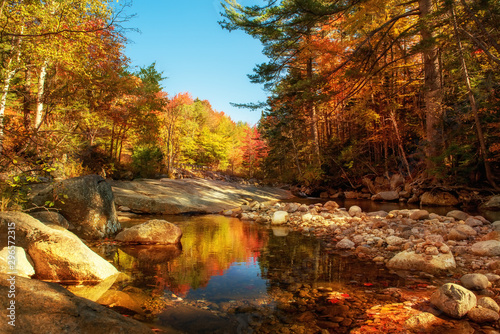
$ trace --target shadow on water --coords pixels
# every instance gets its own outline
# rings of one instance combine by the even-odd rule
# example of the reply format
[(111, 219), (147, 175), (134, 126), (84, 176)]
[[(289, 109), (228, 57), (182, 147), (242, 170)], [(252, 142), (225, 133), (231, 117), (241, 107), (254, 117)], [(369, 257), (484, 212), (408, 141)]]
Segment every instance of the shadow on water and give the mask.
[(223, 333), (250, 332), (252, 322), (249, 317), (261, 308), (260, 317), (268, 317), (275, 311), (279, 300), (291, 300), (290, 293), (304, 286), (327, 288), (331, 291), (348, 291), (352, 294), (365, 294), (366, 283), (375, 288), (397, 287), (405, 284), (401, 278), (370, 262), (363, 262), (354, 257), (334, 255), (323, 250), (317, 239), (282, 228), (269, 229), (259, 225), (217, 215), (201, 216), (171, 216), (163, 218), (180, 226), (183, 231), (182, 249), (171, 246), (128, 246), (111, 243), (102, 243), (92, 248), (110, 261), (122, 272), (128, 275), (129, 279), (119, 281), (97, 301), (152, 325), (166, 333)]

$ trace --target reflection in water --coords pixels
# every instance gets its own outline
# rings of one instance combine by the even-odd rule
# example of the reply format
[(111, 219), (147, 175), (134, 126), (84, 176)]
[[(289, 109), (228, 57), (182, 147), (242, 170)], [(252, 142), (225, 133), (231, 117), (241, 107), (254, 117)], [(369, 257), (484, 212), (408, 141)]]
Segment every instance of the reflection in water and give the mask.
[[(196, 308), (189, 302), (196, 303), (201, 300), (215, 306), (216, 309), (223, 309), (223, 305), (237, 301), (273, 307), (273, 302), (281, 292), (285, 293), (298, 284), (327, 287), (335, 289), (350, 285), (351, 290), (367, 282), (380, 285), (382, 287), (402, 285), (399, 278), (372, 263), (361, 262), (355, 258), (329, 254), (322, 250), (320, 243), (317, 239), (283, 228), (268, 229), (257, 224), (217, 215), (206, 216), (171, 216), (162, 218), (180, 226), (183, 231), (182, 250), (172, 246), (132, 246), (104, 244), (95, 247), (96, 251), (113, 262), (117, 269), (129, 275), (132, 279), (127, 283), (112, 288), (120, 293), (131, 293), (148, 295), (151, 300), (173, 301), (183, 299), (173, 306), (169, 306), (168, 302), (156, 304), (160, 322), (189, 333), (201, 333), (199, 328), (189, 329), (185, 327), (187, 323), (192, 323), (192, 317), (206, 317), (207, 321), (215, 321), (214, 326), (218, 326), (219, 318), (209, 317), (205, 308)], [(172, 319), (185, 319), (176, 324)], [(120, 305), (114, 298), (113, 304)]]

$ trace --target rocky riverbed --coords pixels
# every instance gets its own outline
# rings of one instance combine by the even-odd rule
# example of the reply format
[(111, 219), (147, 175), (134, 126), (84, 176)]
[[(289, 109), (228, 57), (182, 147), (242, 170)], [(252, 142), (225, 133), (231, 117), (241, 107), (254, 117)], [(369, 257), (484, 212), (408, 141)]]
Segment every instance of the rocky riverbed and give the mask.
[[(411, 298), (404, 298), (409, 292), (399, 289), (385, 290), (382, 294), (399, 296), (401, 302), (382, 306), (377, 301), (368, 314), (381, 314), (381, 307), (385, 312), (386, 322), (379, 318), (363, 323), (380, 332), (397, 332), (398, 325), (408, 331), (414, 326), (415, 331), (422, 332), (422, 326), (430, 326), (423, 332), (431, 332), (443, 326), (450, 326), (457, 329), (457, 333), (473, 333), (475, 329), (483, 333), (499, 333), (498, 312), (500, 273), (500, 222), (491, 222), (480, 216), (472, 216), (462, 211), (452, 210), (445, 216), (418, 209), (371, 212), (363, 212), (359, 207), (341, 208), (334, 201), (309, 205), (297, 203), (261, 203), (253, 201), (234, 210), (226, 210), (224, 214), (239, 217), (243, 220), (251, 220), (274, 227), (287, 227), (300, 232), (313, 235), (321, 240), (325, 248), (331, 252), (352, 255), (388, 268), (402, 277), (418, 277), (416, 287), (424, 287), (419, 295), (411, 294)], [(338, 321), (332, 328), (340, 327), (346, 318), (335, 312), (347, 313), (354, 301), (347, 292), (348, 297), (334, 296), (336, 311), (332, 311)], [(297, 293), (318, 301), (312, 303), (318, 306), (327, 297), (318, 290), (310, 287), (298, 287)], [(307, 318), (321, 319), (322, 306), (309, 310), (307, 301), (301, 311), (312, 311), (313, 315), (301, 314)], [(386, 326), (391, 317), (399, 321), (389, 321), (393, 329), (378, 327), (377, 322)]]

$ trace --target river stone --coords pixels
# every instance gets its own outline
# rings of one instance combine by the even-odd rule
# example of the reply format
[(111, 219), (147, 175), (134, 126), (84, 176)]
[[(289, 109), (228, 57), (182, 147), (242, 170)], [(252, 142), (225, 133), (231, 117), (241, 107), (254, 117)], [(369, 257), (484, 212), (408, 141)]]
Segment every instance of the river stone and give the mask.
[(483, 323), (494, 322), (498, 321), (500, 317), (498, 312), (490, 309), (489, 308), (479, 307), (475, 307), (468, 312), (467, 315), (471, 320), (477, 323)]
[(27, 251), (33, 262), (36, 274), (36, 278), (50, 280), (93, 281), (100, 281), (118, 272), (114, 266), (94, 252), (88, 247), (74, 234), (66, 230), (57, 230), (47, 226), (29, 215), (21, 212), (0, 212), (0, 234), (7, 234), (7, 227), (14, 224), (16, 228), (16, 245), (22, 247)]
[(433, 293), (430, 298), (430, 302), (439, 309), (448, 315), (454, 318), (460, 318), (467, 314), (470, 310), (476, 306), (477, 300), (475, 294), (460, 285), (450, 283), (446, 283)]
[(401, 245), (407, 242), (407, 240), (403, 238), (395, 236), (388, 236), (385, 241), (390, 246), (396, 246)]
[[(24, 249), (20, 247), (14, 246), (16, 247), (4, 247), (0, 252), (0, 273), (10, 274), (29, 278), (35, 274), (35, 272), (31, 258), (26, 254)], [(12, 261), (12, 257), (15, 259), (13, 264)]]
[(468, 214), (460, 210), (453, 210), (449, 212), (448, 212), (446, 216), (454, 218), (458, 220), (462, 220), (465, 221), (469, 216)]
[(167, 221), (154, 219), (144, 223), (125, 229), (118, 234), (115, 238), (118, 241), (141, 244), (178, 244), (182, 236), (182, 230), (177, 226)]
[(460, 279), (461, 284), (466, 288), (472, 290), (482, 290), (488, 288), (488, 286), (489, 282), (487, 277), (486, 276), (482, 274), (475, 273), (473, 274), (469, 274), (463, 275)]
[(496, 302), (495, 300), (489, 297), (482, 297), (478, 299), (477, 304), (478, 307), (481, 307), (490, 309), (498, 313), (499, 311), (500, 313), (500, 307)]
[(337, 202), (333, 201), (329, 201), (327, 202), (322, 206), (325, 208), (329, 210), (330, 211), (334, 210), (339, 208), (339, 204)]
[(459, 204), (459, 202), (457, 198), (451, 194), (450, 193), (437, 191), (438, 192), (425, 192), (421, 197), (421, 205), (438, 206), (454, 206)]
[(38, 206), (45, 206), (47, 201), (54, 203), (54, 207), (60, 209), (60, 213), (75, 227), (72, 231), (80, 237), (86, 239), (101, 239), (115, 235), (121, 228), (116, 212), (113, 192), (111, 186), (105, 179), (98, 175), (88, 175), (60, 181), (37, 193), (32, 199), (32, 203)]
[(475, 243), (471, 246), (471, 250), (474, 255), (483, 256), (499, 256), (500, 254), (500, 241), (496, 240), (488, 240), (486, 241), (482, 241)]
[(469, 217), (465, 220), (465, 224), (466, 224), (471, 227), (483, 226), (483, 222), (480, 220), (473, 217)]
[[(135, 320), (123, 316), (107, 308), (89, 300), (75, 295), (59, 285), (21, 277), (16, 277), (15, 284), (16, 290), (15, 295), (16, 319), (15, 333), (39, 333), (106, 334), (153, 334), (149, 327)], [(0, 274), (0, 305), (8, 305), (10, 301), (8, 298), (10, 283), (7, 279), (8, 275)], [(0, 333), (11, 333), (12, 328), (7, 322), (7, 307), (1, 307), (0, 316), (3, 320), (0, 324)]]
[(397, 191), (382, 191), (372, 196), (371, 199), (375, 201), (394, 201), (399, 199), (399, 195)]
[(351, 249), (355, 247), (355, 243), (347, 238), (345, 238), (343, 239), (337, 243), (336, 248), (343, 249)]
[(273, 213), (272, 220), (272, 224), (275, 225), (280, 225), (284, 224), (288, 221), (289, 217), (289, 216), (288, 212), (284, 211), (277, 211)]
[(398, 270), (415, 270), (422, 271), (433, 274), (437, 274), (455, 269), (456, 265), (455, 259), (451, 253), (445, 254), (431, 255), (417, 254), (413, 251), (404, 251), (397, 254), (387, 262), (387, 268)]
[(415, 220), (420, 220), (429, 219), (429, 212), (426, 210), (416, 210), (410, 214), (409, 218)]
[(348, 211), (349, 215), (352, 217), (360, 216), (362, 212), (362, 209), (358, 206), (354, 205), (350, 207)]

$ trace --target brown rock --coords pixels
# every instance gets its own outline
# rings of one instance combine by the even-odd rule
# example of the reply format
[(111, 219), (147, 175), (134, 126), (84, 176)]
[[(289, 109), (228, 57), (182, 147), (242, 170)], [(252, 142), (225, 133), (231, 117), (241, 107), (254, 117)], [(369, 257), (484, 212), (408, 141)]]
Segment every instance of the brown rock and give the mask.
[(500, 317), (498, 312), (495, 311), (488, 308), (480, 307), (475, 307), (468, 312), (467, 315), (471, 320), (477, 323), (481, 323), (494, 322), (498, 321)]

